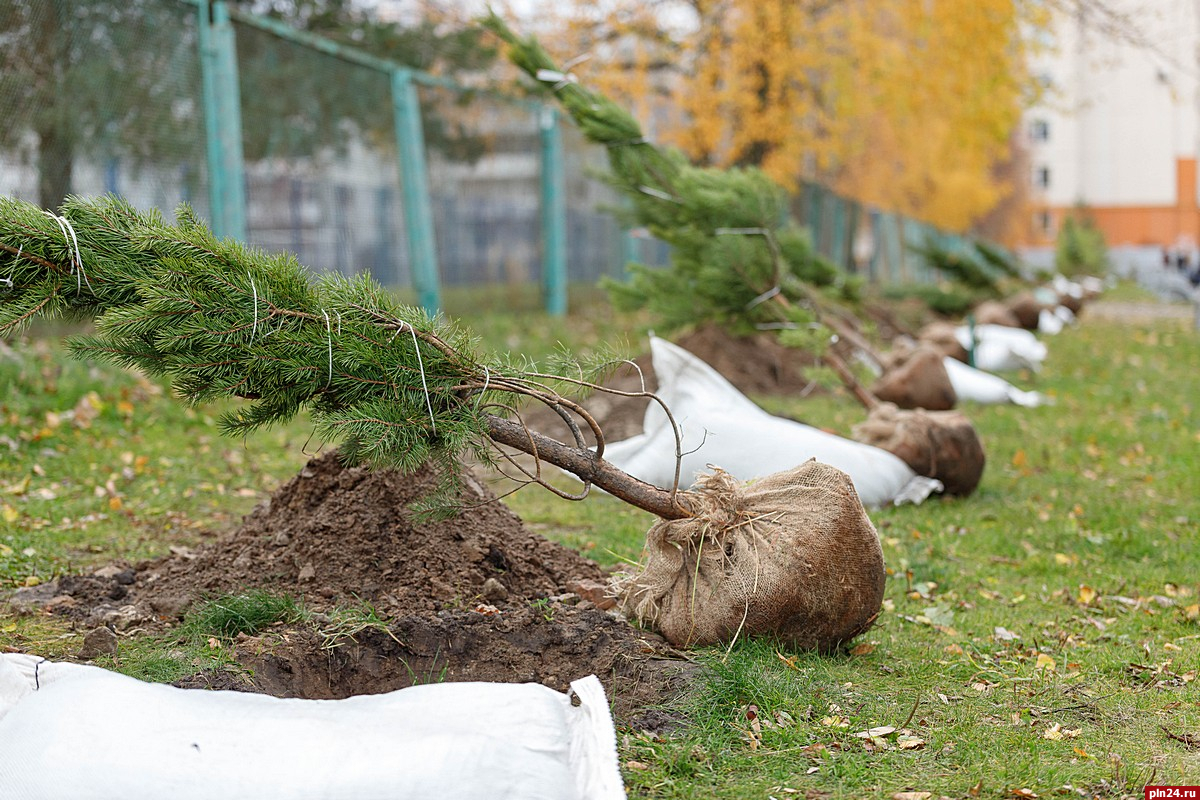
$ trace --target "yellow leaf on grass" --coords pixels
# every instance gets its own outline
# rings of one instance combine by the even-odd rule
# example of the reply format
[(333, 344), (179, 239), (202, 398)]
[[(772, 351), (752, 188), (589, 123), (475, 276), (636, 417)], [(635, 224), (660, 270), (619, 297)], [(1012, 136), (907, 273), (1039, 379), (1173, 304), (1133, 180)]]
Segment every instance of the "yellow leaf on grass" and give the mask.
[(1073, 747), (1073, 752), (1080, 757), (1086, 759), (1094, 759), (1094, 756), (1088, 754), (1083, 748)]
[(1019, 468), (1025, 467), (1027, 464), (1027, 457), (1025, 451), (1022, 449), (1018, 449), (1012, 457), (1012, 466)]
[(933, 796), (931, 792), (909, 791), (902, 792), (896, 792), (891, 796), (891, 800), (927, 800)]
[(39, 585), (41, 581), (39, 577), (31, 575), (27, 577), (24, 581), (24, 585), (27, 587), (31, 587)]
[(1036, 662), (1036, 669), (1051, 672), (1056, 671), (1056, 664), (1054, 659), (1050, 656), (1044, 653), (1039, 653)]
[(1081, 583), (1079, 587), (1078, 601), (1083, 605), (1090, 605), (1097, 598), (1097, 591), (1091, 587)]
[(108, 504), (109, 509), (113, 511), (120, 511), (123, 506), (123, 502), (121, 498), (114, 496), (109, 499)]
[(1187, 606), (1184, 609), (1184, 613), (1187, 620), (1195, 620), (1200, 619), (1200, 603)]
[(1042, 738), (1055, 741), (1063, 739), (1064, 737), (1060, 724), (1055, 723), (1044, 731), (1042, 735)]
[(0, 508), (0, 515), (6, 523), (14, 523), (20, 516), (20, 512), (8, 504), (3, 504)]

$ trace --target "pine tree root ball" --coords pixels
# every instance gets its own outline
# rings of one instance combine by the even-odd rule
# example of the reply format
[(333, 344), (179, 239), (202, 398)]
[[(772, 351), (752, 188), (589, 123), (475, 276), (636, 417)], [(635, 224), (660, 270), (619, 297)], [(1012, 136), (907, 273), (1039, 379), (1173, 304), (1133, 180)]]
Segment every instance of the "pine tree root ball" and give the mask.
[(866, 421), (854, 427), (853, 438), (857, 441), (872, 445), (893, 453), (919, 474), (941, 480), (947, 494), (966, 496), (974, 491), (982, 477), (986, 461), (982, 443), (974, 427), (964, 415), (955, 411), (900, 410), (892, 403), (882, 403), (870, 412)]
[(901, 408), (921, 408), (929, 410), (950, 410), (956, 405), (957, 396), (943, 361), (943, 354), (931, 345), (921, 344), (913, 348), (899, 346), (883, 357), (884, 373), (870, 388), (871, 393), (881, 400), (893, 403)]
[(848, 476), (835, 468), (811, 459), (797, 468), (744, 484), (721, 470), (702, 477), (687, 497), (695, 515), (689, 519), (657, 522), (648, 533), (643, 571), (617, 578), (614, 586), (622, 612), (657, 630), (676, 648), (724, 643), (748, 636), (771, 635), (796, 648), (830, 651), (867, 630), (877, 618), (884, 594), (885, 570), (879, 538)]

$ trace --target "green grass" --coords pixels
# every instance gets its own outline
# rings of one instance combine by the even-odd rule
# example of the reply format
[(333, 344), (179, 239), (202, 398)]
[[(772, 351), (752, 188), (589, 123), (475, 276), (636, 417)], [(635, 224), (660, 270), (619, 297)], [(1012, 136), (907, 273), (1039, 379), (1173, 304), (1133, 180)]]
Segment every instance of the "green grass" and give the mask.
[[(1200, 736), (1200, 547), (1200, 335), (1176, 320), (1121, 325), (1087, 318), (1083, 324), (1047, 340), (1051, 354), (1042, 373), (1007, 377), (1056, 398), (1049, 408), (967, 407), (989, 454), (987, 471), (976, 495), (872, 512), (890, 572), (881, 622), (846, 651), (832, 656), (792, 652), (764, 639), (694, 654), (711, 667), (705, 682), (674, 703), (690, 713), (691, 725), (667, 738), (622, 730), (619, 752), (631, 796), (656, 798), (881, 797), (908, 790), (957, 797), (1012, 797), (1023, 788), (1044, 796), (1141, 796), (1142, 783), (1197, 783), (1200, 749), (1170, 737)], [(120, 371), (65, 359), (53, 336), (35, 334), (13, 345), (18, 361), (0, 355), (0, 585), (12, 586), (111, 561), (157, 555), (233, 525), (260, 497), (299, 468), (308, 431), (303, 420), (244, 442), (221, 439), (212, 423), (218, 409), (182, 409), (155, 384)], [(531, 527), (610, 565), (637, 558), (650, 517), (602, 494), (573, 504), (531, 487), (506, 499)], [(544, 355), (559, 342), (574, 346), (629, 330), (635, 346), (642, 323), (594, 307), (583, 319), (554, 320), (537, 313), (493, 313), (468, 320), (488, 347)], [(199, 665), (220, 666), (219, 648), (168, 641), (143, 644), (123, 639), (120, 670), (166, 681)], [(0, 616), (0, 644), (65, 658), (78, 646), (78, 636), (44, 617)], [(863, 413), (844, 395), (760, 400), (769, 408), (845, 434)], [(376, 625), (371, 609), (349, 610), (329, 630)], [(898, 729), (873, 739), (854, 735), (883, 725)]]

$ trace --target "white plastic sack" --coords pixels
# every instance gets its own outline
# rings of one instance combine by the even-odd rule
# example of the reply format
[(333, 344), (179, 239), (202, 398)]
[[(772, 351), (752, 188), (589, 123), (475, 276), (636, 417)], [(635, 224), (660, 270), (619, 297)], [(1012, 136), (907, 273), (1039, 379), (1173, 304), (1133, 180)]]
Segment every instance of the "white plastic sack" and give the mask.
[(16, 800), (265, 800), (378, 800), (468, 798), (615, 800), (625, 797), (617, 764), (615, 736), (602, 686), (594, 675), (571, 684), (582, 705), (573, 706), (570, 696), (536, 684), (450, 683), (417, 686), (389, 693), (336, 700), (283, 699), (230, 691), (187, 690), (140, 681), (93, 666), (51, 662), (29, 655), (0, 654), (0, 797)]
[[(711, 463), (744, 481), (795, 468), (812, 457), (849, 474), (863, 505), (876, 507), (891, 503), (920, 502), (943, 487), (939, 481), (917, 475), (906, 463), (885, 450), (840, 437), (797, 422), (773, 416), (762, 410), (707, 364), (681, 348), (657, 337), (651, 337), (651, 354), (659, 385), (657, 393), (671, 410), (682, 437), (681, 488), (688, 488)], [(667, 415), (653, 402), (646, 411), (643, 434), (606, 446), (604, 458), (631, 475), (658, 486), (671, 487), (675, 476), (675, 440)]]
[(1022, 390), (1000, 377), (973, 367), (947, 356), (943, 360), (950, 381), (960, 402), (973, 402), (983, 404), (1003, 404), (1010, 403), (1026, 407), (1036, 407), (1047, 403), (1049, 399), (1037, 392)]
[(1039, 312), (1038, 323), (1038, 332), (1049, 335), (1055, 335), (1061, 332), (1064, 326), (1064, 322), (1054, 311), (1047, 309), (1043, 309)]
[(959, 326), (956, 330), (956, 337), (961, 345), (969, 351), (972, 347), (972, 336), (974, 336), (974, 359), (976, 367), (987, 372), (1002, 372), (1022, 369), (1039, 370), (1048, 353), (1045, 344), (1039, 341), (1033, 333), (1019, 328), (987, 324), (973, 326)]

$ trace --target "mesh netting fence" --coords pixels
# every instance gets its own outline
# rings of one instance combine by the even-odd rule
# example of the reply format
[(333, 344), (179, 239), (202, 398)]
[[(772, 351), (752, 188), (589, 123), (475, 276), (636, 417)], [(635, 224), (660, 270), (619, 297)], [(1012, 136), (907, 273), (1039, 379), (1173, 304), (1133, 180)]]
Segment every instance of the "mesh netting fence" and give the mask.
[(404, 231), (389, 77), (380, 71), (360, 66), (246, 24), (235, 24), (246, 188), (246, 238), (250, 243), (272, 251), (289, 251), (310, 268), (353, 274), (365, 270), (387, 285), (407, 285), (410, 278), (403, 239)]
[(138, 207), (170, 210), (184, 200), (206, 215), (208, 205), (203, 110), (195, 7), (172, 0), (139, 0), (123, 3), (76, 0), (0, 1), (0, 143), (0, 192), (54, 209), (67, 194), (120, 193)]
[[(622, 200), (599, 176), (606, 170), (606, 153), (569, 125), (558, 126), (560, 160), (548, 159), (542, 108), (535, 102), (417, 80), (418, 126), (405, 129), (395, 66), (240, 12), (224, 17), (228, 37), (213, 39), (218, 0), (0, 0), (0, 192), (54, 209), (67, 194), (121, 194), (139, 208), (171, 212), (181, 202), (189, 203), (219, 231), (271, 251), (288, 251), (313, 269), (369, 273), (386, 285), (405, 288), (423, 280), (448, 285), (536, 285), (548, 279), (547, 204), (565, 219), (565, 280), (576, 284), (623, 276), (626, 263), (666, 264), (670, 252), (643, 230), (624, 231), (613, 213)], [(934, 280), (936, 276), (909, 247), (932, 237), (943, 243), (958, 241), (912, 220), (868, 209), (810, 184), (794, 196), (793, 214), (811, 228), (817, 250), (848, 270), (886, 284)], [(213, 49), (227, 47), (228, 82), (213, 77)], [(543, 182), (547, 169), (561, 170), (557, 200), (550, 201)], [(236, 140), (239, 147), (220, 151), (222, 136)], [(418, 158), (403, 152), (419, 137)], [(228, 111), (230, 87), (241, 101)], [(424, 177), (416, 191), (410, 178), (419, 171)]]

